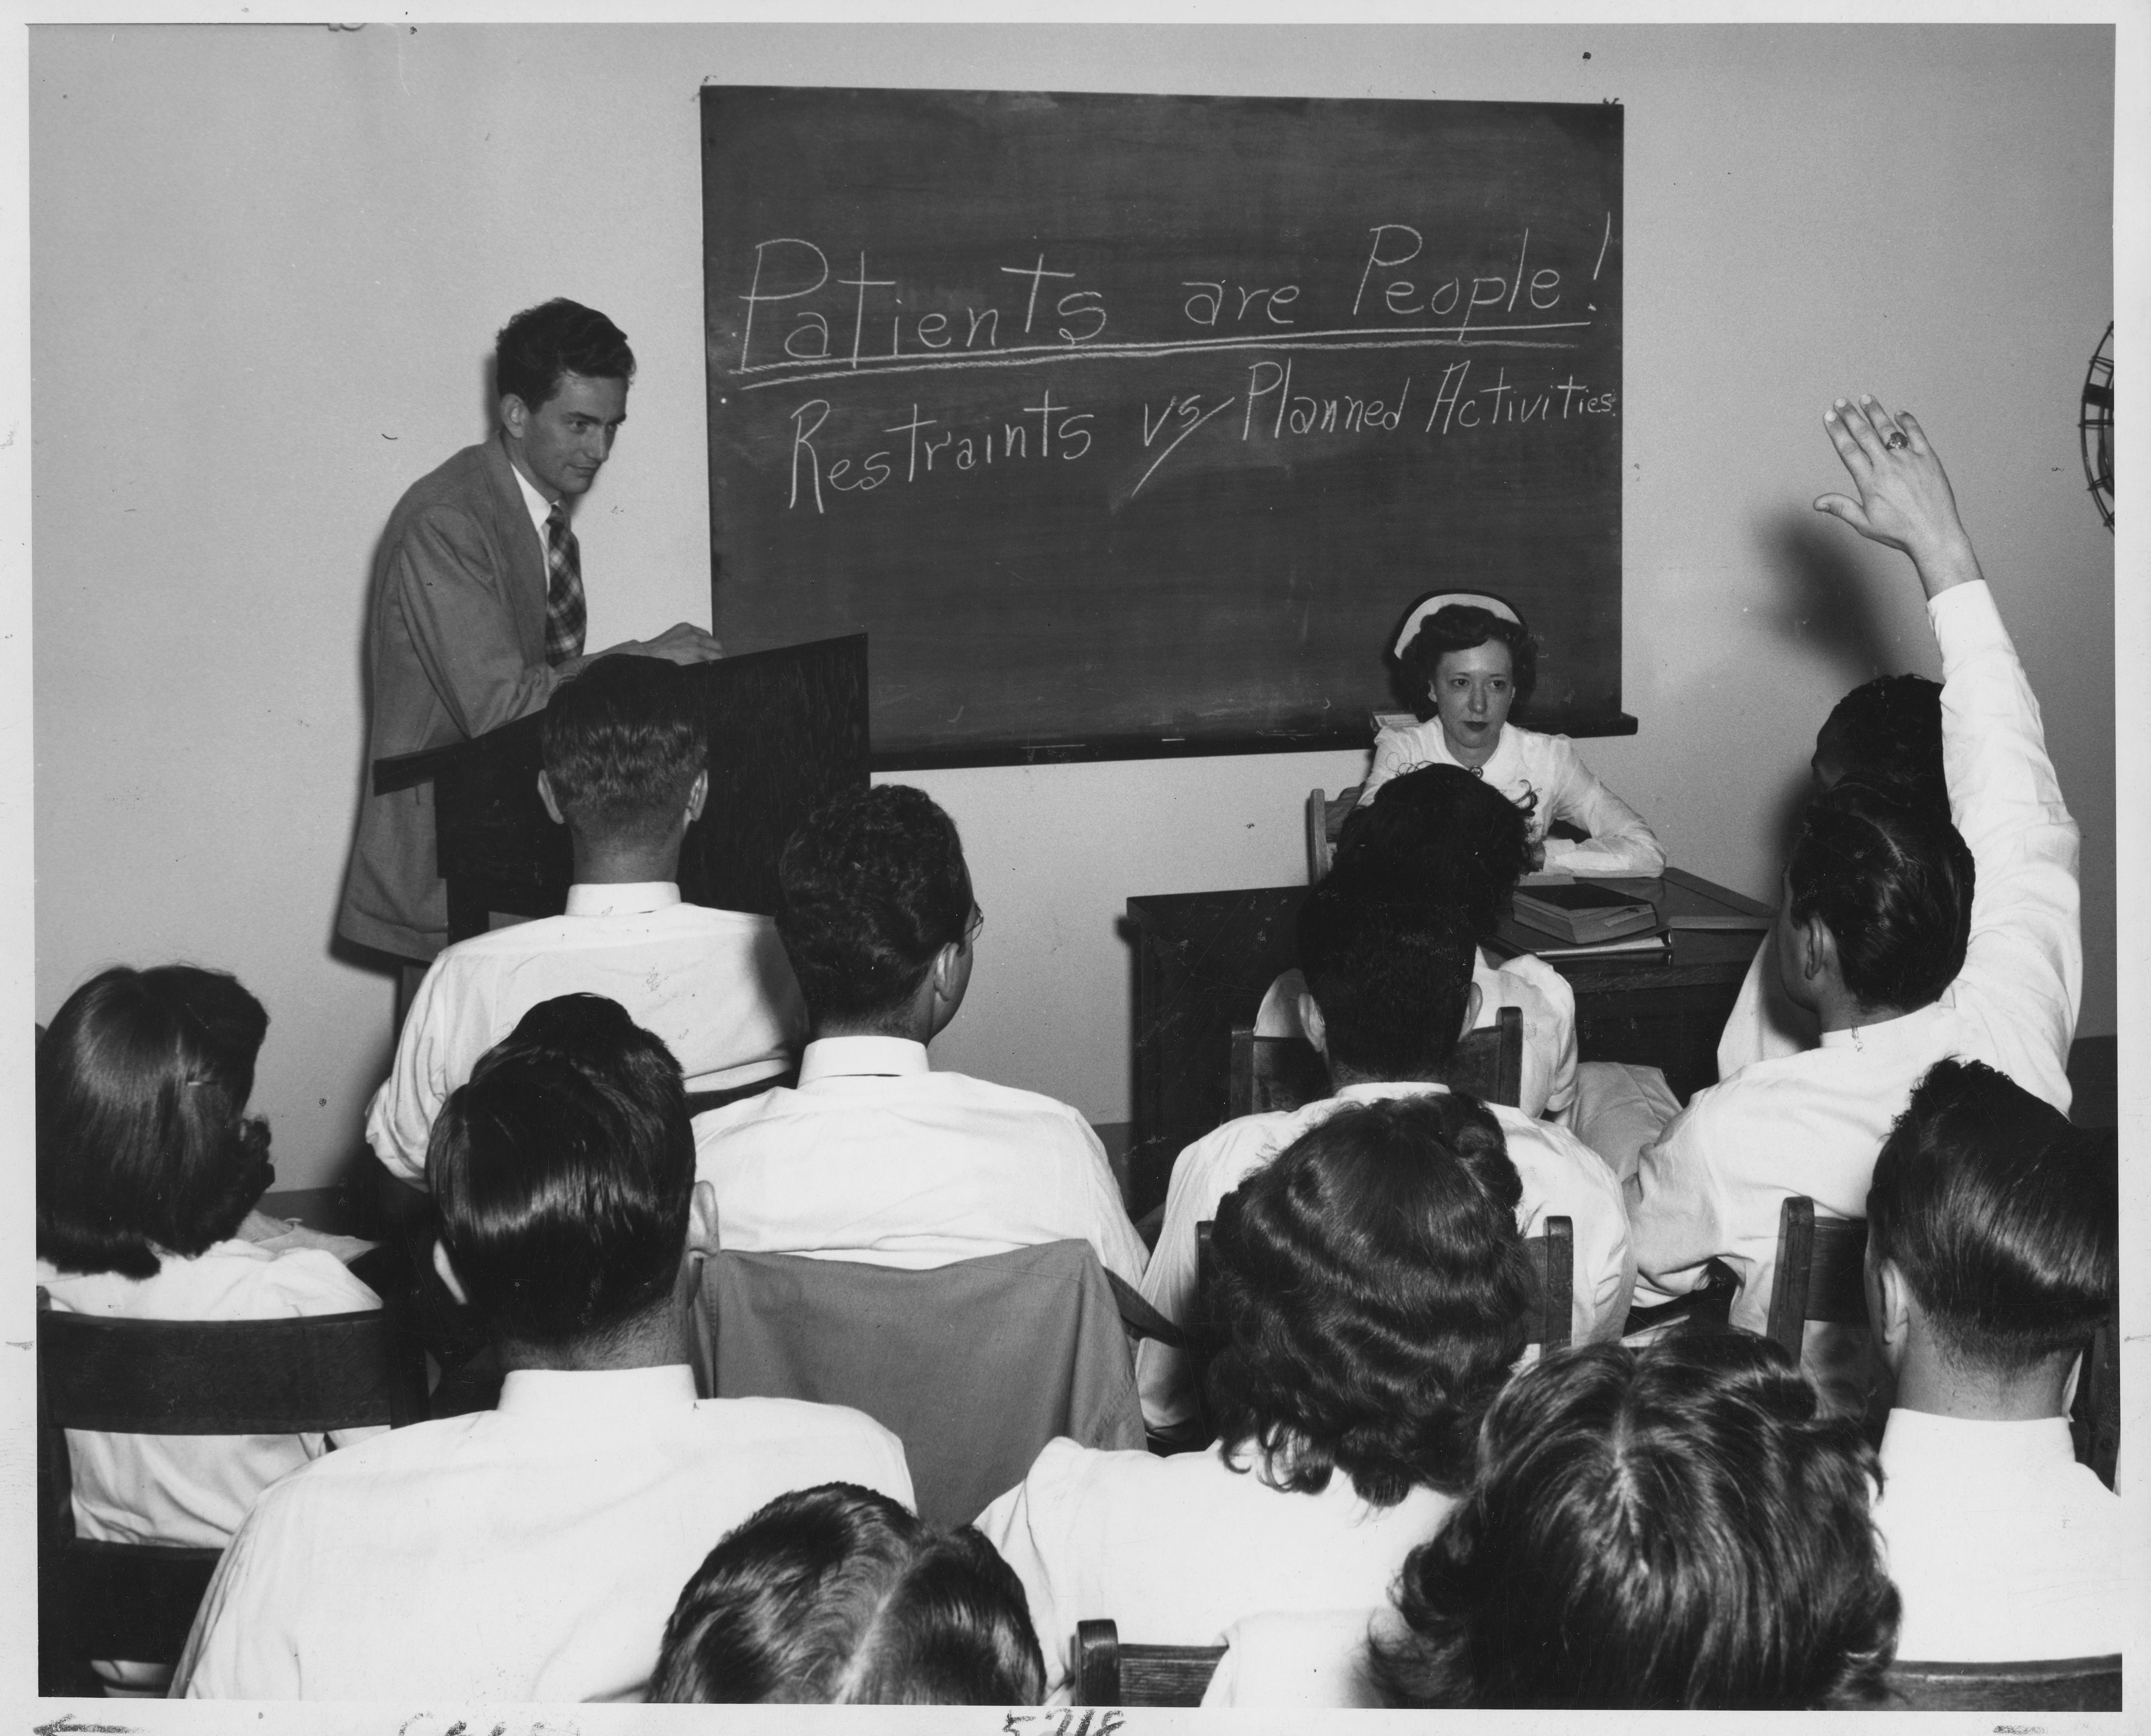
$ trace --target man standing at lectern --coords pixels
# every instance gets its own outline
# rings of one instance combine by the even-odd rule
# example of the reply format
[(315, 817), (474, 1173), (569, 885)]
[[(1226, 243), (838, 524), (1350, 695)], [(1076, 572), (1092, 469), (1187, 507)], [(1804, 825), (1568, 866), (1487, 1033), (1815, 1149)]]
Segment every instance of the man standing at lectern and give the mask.
[[(476, 736), (545, 706), (557, 684), (583, 666), (585, 611), (576, 539), (569, 524), (569, 503), (590, 489), (622, 423), (635, 362), (625, 336), (605, 315), (562, 298), (519, 312), (497, 335), (498, 429), (491, 439), (464, 449), (411, 487), (395, 508), (375, 559), (367, 635), (372, 711), (366, 791), (337, 926), (345, 939), (405, 960), (398, 1000), (399, 1018), (429, 962), (447, 941), (446, 889), (437, 872), (432, 784), (372, 795), (372, 762)], [(681, 622), (650, 642), (630, 641), (608, 648), (694, 664), (721, 655), (708, 632)]]

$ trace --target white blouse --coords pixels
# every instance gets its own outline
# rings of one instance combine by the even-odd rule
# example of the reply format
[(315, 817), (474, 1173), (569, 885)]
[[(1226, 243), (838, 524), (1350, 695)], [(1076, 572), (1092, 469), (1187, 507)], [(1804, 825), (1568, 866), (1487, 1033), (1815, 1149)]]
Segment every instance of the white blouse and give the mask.
[[(1643, 817), (1611, 792), (1583, 764), (1568, 737), (1539, 733), (1506, 724), (1494, 752), (1475, 773), (1526, 812), (1531, 841), (1545, 847), (1544, 868), (1585, 874), (1650, 878), (1663, 873), (1667, 860), (1663, 849)], [(1404, 728), (1384, 728), (1376, 737), (1370, 773), (1361, 787), (1360, 803), (1369, 802), (1391, 779), (1426, 764), (1462, 765), (1448, 750), (1439, 717)], [(1589, 833), (1587, 843), (1547, 839), (1548, 827), (1559, 819)]]

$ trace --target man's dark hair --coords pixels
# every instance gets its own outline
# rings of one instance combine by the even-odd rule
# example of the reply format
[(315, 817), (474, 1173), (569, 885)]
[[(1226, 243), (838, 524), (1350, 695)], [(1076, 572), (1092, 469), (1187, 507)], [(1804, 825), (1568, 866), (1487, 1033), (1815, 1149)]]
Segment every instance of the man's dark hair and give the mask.
[(1340, 1470), (1369, 1503), (1392, 1506), (1418, 1485), (1456, 1493), (1469, 1474), (1478, 1421), (1524, 1347), (1536, 1277), (1516, 1221), (1522, 1187), (1494, 1116), (1470, 1096), (1446, 1092), (1344, 1107), (1328, 1116), (1225, 1197), (1216, 1213), (1204, 1303), (1217, 1348), (1203, 1378), (1207, 1413), (1229, 1457), (1252, 1448), (1269, 1480), (1293, 1491), (1318, 1493)]
[(1527, 703), (1536, 686), (1538, 643), (1526, 626), (1475, 605), (1449, 605), (1426, 619), (1397, 660), (1414, 707), (1422, 721), (1435, 714), (1428, 693), (1438, 674), (1440, 658), (1449, 653), (1469, 650), (1493, 640), (1505, 645), (1511, 653), (1512, 710), (1521, 710)]
[(1610, 1344), (1557, 1353), (1518, 1374), (1487, 1412), (1473, 1483), (1434, 1538), (1409, 1556), (1395, 1595), (1407, 1632), (1370, 1645), (1373, 1673), (1391, 1705), (1467, 1708), (1799, 1709), (1875, 1703), (1895, 1646), (1900, 1599), (1884, 1568), (1869, 1510), (1876, 1460), (1855, 1419), (1821, 1416), (1815, 1392), (1781, 1348), (1766, 1339), (1720, 1332), (1667, 1339), (1641, 1350)]
[(649, 1698), (670, 1703), (1036, 1705), (1044, 1689), (1044, 1666), (1020, 1582), (985, 1539), (969, 1525), (950, 1532), (932, 1529), (887, 1496), (841, 1482), (780, 1496), (722, 1539), (684, 1588), (666, 1627)]
[(1300, 967), (1323, 1018), (1330, 1069), (1375, 1080), (1438, 1079), (1456, 1045), (1469, 1001), (1476, 939), (1465, 914), (1399, 895), (1380, 876), (1344, 863), (1309, 892), (1297, 919)]
[(1460, 767), (1435, 763), (1411, 770), (1380, 787), (1377, 800), (1356, 807), (1344, 822), (1336, 846), (1335, 863), (1360, 868), (1399, 898), (1417, 898), (1462, 912), (1476, 942), (1490, 937), (1518, 882), (1531, 866), (1530, 824), (1523, 812), (1496, 789)]
[(678, 1064), (660, 1040), (637, 1026), (615, 1001), (579, 993), (534, 1005), (510, 1035), (479, 1060), (468, 1082), (451, 1095), (431, 1131), (426, 1172), (440, 1217), (440, 1238), (471, 1302), (498, 1337), (519, 1344), (556, 1346), (601, 1336), (629, 1324), (671, 1293), (684, 1254), (695, 1172), (694, 1145)]
[(684, 811), (693, 782), (707, 763), (706, 723), (681, 671), (666, 660), (616, 654), (596, 659), (556, 690), (543, 716), (542, 736), (544, 765), (551, 788), (572, 830), (581, 837), (646, 844), (664, 838)]
[(625, 334), (603, 314), (564, 298), (557, 298), (517, 313), (496, 335), (495, 387), (498, 396), (516, 395), (533, 412), (557, 395), (566, 375), (632, 382), (636, 364)]
[(779, 858), (778, 931), (815, 1026), (835, 1021), (865, 1023), (898, 1012), (918, 989), (943, 946), (964, 940), (975, 903), (955, 823), (922, 790), (893, 784), (842, 794), (816, 812), (788, 839)]
[(1950, 809), (1942, 756), (1941, 685), (1921, 676), (1906, 674), (1879, 677), (1850, 691), (1835, 705), (1817, 736), (1816, 759), (1830, 762), (1838, 776), (1860, 781), (1903, 806), (1948, 818)]
[(1937, 1062), (1923, 1078), (1880, 1151), (1867, 1201), (1870, 1248), (1900, 1268), (1947, 1354), (1971, 1364), (2013, 1373), (2082, 1345), (2113, 1306), (2118, 1293), (2118, 1164), (2115, 1151), (1984, 1063), (1950, 1059)]
[(266, 1124), (243, 1115), (269, 1019), (261, 1003), (228, 974), (171, 964), (142, 971), (122, 966), (104, 971), (70, 995), (36, 1046), (37, 1249), (61, 1270), (152, 1277), (164, 1253), (189, 1258), (231, 1236), (273, 1179)]
[(1788, 869), (1791, 917), (1798, 924), (1819, 915), (1835, 938), (1846, 989), (1865, 1006), (1911, 1011), (1931, 1004), (1946, 990), (1963, 966), (1970, 934), (1975, 878), (1974, 858), (1948, 817), (1906, 807), (1850, 777), (1809, 804), (1793, 848)]

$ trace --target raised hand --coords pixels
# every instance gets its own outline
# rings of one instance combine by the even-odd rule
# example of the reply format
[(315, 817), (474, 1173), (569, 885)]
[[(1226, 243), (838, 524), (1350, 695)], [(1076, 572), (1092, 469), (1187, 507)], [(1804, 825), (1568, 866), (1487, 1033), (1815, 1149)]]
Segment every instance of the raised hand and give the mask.
[(1893, 415), (1872, 397), (1863, 395), (1856, 404), (1840, 398), (1825, 416), (1825, 430), (1859, 493), (1856, 499), (1842, 493), (1824, 493), (1813, 502), (1816, 509), (1842, 519), (1864, 537), (1911, 554), (1929, 595), (1981, 576), (1941, 463), (1915, 418), (1908, 412)]

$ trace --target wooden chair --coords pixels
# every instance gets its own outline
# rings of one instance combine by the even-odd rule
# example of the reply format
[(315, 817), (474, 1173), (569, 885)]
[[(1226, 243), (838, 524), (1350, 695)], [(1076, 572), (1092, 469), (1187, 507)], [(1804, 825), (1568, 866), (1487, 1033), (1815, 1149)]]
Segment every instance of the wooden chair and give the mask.
[(1082, 1707), (1197, 1707), (1225, 1651), (1224, 1646), (1122, 1645), (1112, 1620), (1092, 1620), (1077, 1623), (1073, 1704)]
[(770, 1396), (848, 1405), (873, 1417), (903, 1440), (920, 1516), (934, 1524), (967, 1524), (995, 1497), (1021, 1481), (1040, 1449), (1058, 1435), (1107, 1450), (1136, 1450), (1146, 1445), (1126, 1332), (1177, 1340), (1180, 1333), (1126, 1285), (1114, 1286), (1089, 1243), (1069, 1239), (920, 1270), (792, 1255), (722, 1251), (705, 1263), (699, 1298), (702, 1388), (718, 1397)]
[(1868, 1227), (1864, 1219), (1817, 1218), (1812, 1198), (1796, 1195), (1785, 1199), (1781, 1207), (1775, 1278), (1765, 1333), (1797, 1360), (1801, 1354), (1804, 1323), (1810, 1320), (1832, 1324), (1864, 1325), (1869, 1319), (1863, 1271)]
[(2117, 1711), (2123, 1709), (2123, 1658), (2121, 1653), (2052, 1660), (1982, 1663), (1939, 1663), (1900, 1661), (1890, 1667), (1886, 1678), (1895, 1706), (1900, 1708), (2007, 1712)]
[(1305, 820), (1309, 886), (1318, 883), (1328, 874), (1333, 862), (1334, 844), (1345, 819), (1356, 806), (1364, 786), (1353, 786), (1343, 790), (1332, 800), (1318, 787), (1311, 790), (1306, 802)]
[(426, 1418), (425, 1369), (412, 1341), (383, 1310), (254, 1321), (177, 1322), (110, 1318), (50, 1309), (41, 1302), (37, 1318), (41, 1692), (97, 1693), (84, 1664), (92, 1658), (176, 1664), (220, 1550), (107, 1543), (75, 1534), (66, 1430), (163, 1435), (288, 1435), (415, 1422)]
[(2113, 1488), (2120, 1433), (2120, 1395), (2118, 1349), (2120, 1340), (2117, 1306), (2093, 1336), (2086, 1349), (2070, 1420), (2079, 1461), (2089, 1466), (2109, 1488)]
[[(1227, 1096), (1227, 1118), (1302, 1106), (1332, 1094), (1327, 1069), (1319, 1053), (1303, 1037), (1258, 1037), (1249, 1027), (1232, 1030)], [(1466, 1033), (1458, 1042), (1445, 1072), (1450, 1087), (1513, 1108), (1520, 1105), (1523, 1043), (1521, 1008), (1500, 1007), (1495, 1025)]]

